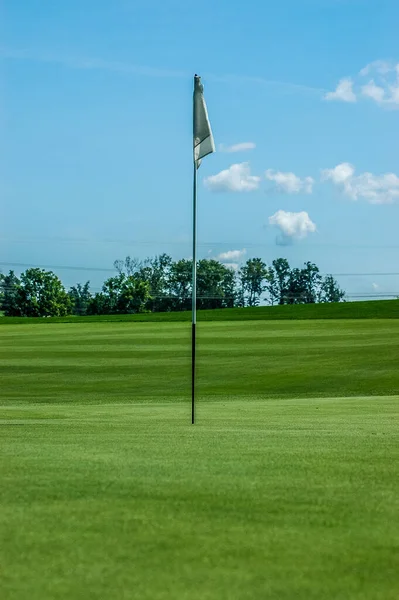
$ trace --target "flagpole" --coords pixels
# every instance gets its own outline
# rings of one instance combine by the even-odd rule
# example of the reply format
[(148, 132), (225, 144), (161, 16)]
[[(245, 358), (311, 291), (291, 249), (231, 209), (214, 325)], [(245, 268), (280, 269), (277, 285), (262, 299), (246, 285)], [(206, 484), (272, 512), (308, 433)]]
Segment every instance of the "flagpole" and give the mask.
[(195, 393), (196, 355), (196, 317), (197, 285), (197, 170), (201, 162), (201, 159), (215, 151), (215, 147), (211, 127), (209, 121), (206, 104), (203, 95), (203, 87), (199, 76), (195, 74), (194, 79), (193, 110), (193, 206), (193, 229), (192, 284), (192, 424), (195, 424)]
[(195, 424), (195, 390), (196, 344), (196, 299), (197, 277), (197, 245), (196, 241), (197, 233), (197, 168), (194, 162), (193, 191), (193, 254), (192, 277), (192, 424)]
[(195, 388), (196, 344), (196, 302), (197, 280), (197, 166), (196, 161), (194, 158), (193, 171), (193, 235), (192, 278), (192, 424), (195, 424)]

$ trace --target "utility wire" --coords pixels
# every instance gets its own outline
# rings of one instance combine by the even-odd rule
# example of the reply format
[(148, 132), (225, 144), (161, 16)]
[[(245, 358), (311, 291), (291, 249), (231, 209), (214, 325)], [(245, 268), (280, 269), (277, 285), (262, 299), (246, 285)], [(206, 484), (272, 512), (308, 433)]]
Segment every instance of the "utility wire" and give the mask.
[[(399, 291), (397, 292), (375, 293), (374, 294), (362, 293), (357, 294), (355, 293), (344, 294), (346, 298), (394, 298), (399, 297)], [(187, 301), (191, 300), (191, 294), (184, 295), (152, 294), (150, 290), (151, 299), (164, 299), (187, 300)], [(235, 296), (217, 295), (200, 295), (197, 299), (210, 300), (214, 299), (223, 300), (232, 300), (236, 298)], [(5, 291), (9, 292), (15, 289), (13, 286), (5, 286), (0, 284), (0, 291)], [(97, 287), (88, 289), (91, 292), (98, 293), (102, 291), (102, 288)], [(297, 297), (293, 294), (286, 294), (283, 296), (287, 299), (294, 297)]]
[[(116, 273), (118, 269), (112, 268), (93, 267), (85, 266), (59, 265), (41, 265), (30, 263), (0, 261), (0, 266), (30, 268), (37, 268), (55, 270), (62, 270), (102, 272)], [(327, 273), (335, 277), (367, 277), (390, 276), (399, 276), (399, 272), (361, 272), (357, 273), (353, 272), (354, 273)]]
[[(185, 240), (166, 241), (164, 240), (146, 240), (124, 239), (114, 239), (66, 238), (61, 237), (33, 238), (12, 238), (2, 237), (0, 233), (0, 242), (17, 243), (49, 243), (56, 242), (76, 244), (116, 244), (136, 246), (162, 245), (167, 246), (186, 246), (191, 243), (189, 239)], [(330, 247), (346, 249), (399, 249), (399, 244), (378, 244), (374, 245), (368, 244), (348, 244), (326, 243), (317, 243), (313, 242), (308, 244), (305, 243), (301, 246), (305, 248), (319, 247)], [(276, 247), (275, 242), (259, 242), (227, 241), (223, 242), (219, 241), (205, 241), (197, 243), (199, 247), (221, 247), (225, 246), (247, 248)]]

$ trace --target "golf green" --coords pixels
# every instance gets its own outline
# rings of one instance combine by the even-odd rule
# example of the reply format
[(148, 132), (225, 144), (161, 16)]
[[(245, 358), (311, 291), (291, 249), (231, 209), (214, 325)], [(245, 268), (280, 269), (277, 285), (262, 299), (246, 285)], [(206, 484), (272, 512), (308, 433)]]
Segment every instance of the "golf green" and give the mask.
[(260, 599), (395, 600), (399, 597), (398, 563), (399, 511), (398, 443), (399, 357), (399, 321), (274, 321), (202, 323), (199, 328), (197, 426), (190, 426), (190, 327), (183, 323), (120, 323), (5, 325), (0, 328), (1, 534), (1, 597), (6, 600), (95, 599), (110, 598), (222, 600)]

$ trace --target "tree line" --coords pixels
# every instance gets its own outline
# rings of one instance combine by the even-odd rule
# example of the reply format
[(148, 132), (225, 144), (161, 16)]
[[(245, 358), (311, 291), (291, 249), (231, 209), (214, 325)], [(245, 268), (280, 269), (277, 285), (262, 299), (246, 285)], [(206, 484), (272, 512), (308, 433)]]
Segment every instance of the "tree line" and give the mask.
[[(29, 268), (18, 277), (11, 271), (7, 274), (0, 274), (0, 309), (7, 316), (43, 317), (48, 316), (125, 314), (130, 313), (180, 311), (191, 310), (192, 272), (192, 261), (187, 259), (174, 260), (166, 253), (143, 261), (129, 257), (113, 262), (117, 274), (105, 281), (100, 292), (91, 293), (90, 282), (73, 286), (67, 291), (59, 278), (53, 272), (38, 268)], [(302, 304), (345, 301), (345, 294), (332, 275), (322, 276), (316, 264), (307, 261), (302, 268), (291, 268), (287, 259), (279, 258), (268, 265), (260, 258), (250, 258), (237, 271), (215, 259), (204, 259), (197, 262), (197, 309), (208, 309), (258, 306), (262, 303), (275, 304)]]

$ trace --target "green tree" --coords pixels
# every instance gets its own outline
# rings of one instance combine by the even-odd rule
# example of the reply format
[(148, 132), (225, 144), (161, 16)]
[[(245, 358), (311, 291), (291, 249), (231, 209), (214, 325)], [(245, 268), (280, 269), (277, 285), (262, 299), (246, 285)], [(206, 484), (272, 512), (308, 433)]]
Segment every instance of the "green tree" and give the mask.
[(345, 297), (346, 295), (332, 275), (328, 275), (322, 279), (320, 287), (319, 298), (319, 302), (345, 302)]
[(223, 277), (223, 281), (222, 285), (224, 297), (222, 308), (232, 308), (236, 306), (238, 301), (237, 278), (236, 273), (232, 267), (225, 267)]
[(235, 288), (235, 275), (234, 271), (216, 260), (203, 259), (198, 262), (197, 269), (197, 309), (208, 309), (233, 307), (236, 293)]
[(274, 305), (279, 303), (280, 297), (280, 291), (279, 284), (276, 272), (273, 267), (268, 267), (265, 279), (265, 290), (267, 293), (267, 297), (269, 304)]
[(18, 302), (18, 291), (20, 287), (20, 281), (13, 271), (11, 269), (7, 275), (0, 274), (0, 310), (2, 310), (6, 316), (21, 316), (20, 308)]
[(147, 302), (146, 309), (153, 312), (167, 311), (173, 309), (173, 303), (169, 297), (169, 282), (172, 259), (168, 254), (164, 253), (153, 258), (146, 258), (144, 261), (128, 256), (123, 260), (115, 260), (114, 265), (119, 274), (123, 274), (129, 276), (133, 276), (138, 280), (148, 282), (150, 287), (150, 297)]
[(140, 281), (132, 277), (128, 277), (122, 288), (120, 299), (119, 312), (128, 313), (139, 313), (146, 312), (146, 305), (150, 299), (151, 301), (150, 286), (148, 281)]
[(162, 312), (171, 310), (172, 304), (169, 295), (169, 287), (170, 273), (172, 262), (172, 258), (165, 253), (153, 258), (148, 258), (143, 262), (141, 267), (137, 271), (135, 276), (142, 281), (148, 281), (150, 288), (151, 298), (148, 300), (146, 308), (152, 312)]
[(63, 316), (70, 314), (72, 306), (71, 300), (66, 291), (61, 281), (53, 272), (38, 268), (32, 268), (27, 270), (21, 275), (20, 282), (17, 292), (17, 304), (21, 316), (37, 317), (50, 316)]
[(90, 290), (90, 283), (88, 280), (83, 286), (79, 283), (75, 286), (71, 287), (68, 293), (72, 304), (72, 312), (77, 315), (82, 316), (87, 314), (88, 307), (91, 301), (92, 297)]
[(313, 263), (307, 261), (302, 269), (297, 268), (291, 269), (288, 280), (288, 289), (286, 297), (286, 304), (301, 304), (316, 303), (318, 299), (321, 280), (322, 279), (318, 267)]
[(316, 303), (318, 300), (319, 291), (322, 279), (319, 269), (315, 264), (308, 261), (305, 265), (301, 270), (302, 295), (302, 299), (304, 303)]
[(287, 303), (290, 293), (290, 282), (291, 270), (287, 259), (280, 258), (273, 260), (271, 267), (274, 271), (275, 292), (277, 296), (278, 304), (282, 305)]
[[(248, 260), (240, 269), (237, 274), (225, 265), (216, 260), (202, 259), (197, 264), (197, 307), (201, 309), (259, 305), (264, 291), (270, 304), (289, 304), (340, 301), (345, 294), (331, 276), (322, 279), (317, 264), (307, 261), (302, 268), (291, 268), (286, 258), (275, 259), (269, 268), (259, 257)], [(192, 278), (192, 261), (185, 259), (174, 261), (168, 254), (162, 254), (153, 258), (148, 258), (143, 261), (128, 256), (125, 260), (115, 261), (114, 265), (119, 274), (106, 281), (100, 294), (96, 294), (90, 303), (90, 312), (128, 312), (146, 310), (150, 311), (191, 310)], [(133, 298), (140, 297), (137, 286), (139, 282), (149, 286), (141, 289), (142, 296), (145, 288), (148, 293), (144, 308), (140, 305), (134, 306)]]
[(108, 309), (107, 297), (103, 292), (99, 292), (94, 294), (91, 299), (87, 307), (87, 315), (98, 315), (109, 314)]
[(128, 277), (132, 277), (131, 275), (127, 275), (123, 272), (118, 275), (110, 278), (105, 281), (102, 287), (102, 293), (105, 299), (103, 307), (104, 307), (104, 314), (113, 314), (129, 312), (128, 310), (124, 310), (124, 305), (122, 301), (122, 291)]
[(119, 274), (123, 274), (127, 276), (131, 276), (138, 272), (141, 268), (143, 264), (140, 260), (134, 257), (127, 256), (124, 260), (114, 260), (114, 267), (118, 272)]
[(185, 259), (181, 259), (172, 263), (170, 268), (169, 283), (169, 290), (171, 306), (171, 310), (182, 311), (191, 309), (192, 279), (192, 260)]
[(120, 272), (120, 274), (105, 281), (102, 287), (102, 292), (95, 295), (90, 302), (88, 309), (88, 314), (124, 314), (144, 312), (147, 303), (150, 298), (150, 287), (148, 281), (143, 281), (133, 275), (126, 275)]
[(302, 270), (298, 268), (289, 269), (290, 271), (288, 278), (288, 283), (283, 296), (284, 304), (299, 304), (304, 303), (304, 299), (305, 295), (303, 277)]
[(268, 275), (268, 269), (266, 264), (259, 258), (253, 258), (246, 261), (245, 265), (240, 268), (238, 275), (239, 282), (241, 289), (241, 302), (248, 306), (255, 306), (259, 305), (262, 293), (265, 291), (266, 287), (265, 283)]

